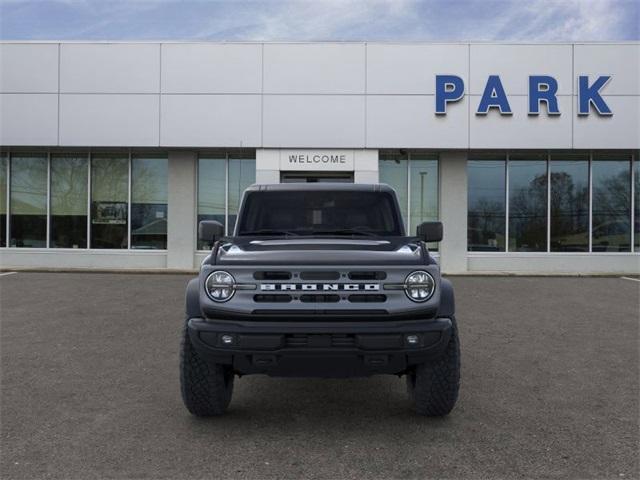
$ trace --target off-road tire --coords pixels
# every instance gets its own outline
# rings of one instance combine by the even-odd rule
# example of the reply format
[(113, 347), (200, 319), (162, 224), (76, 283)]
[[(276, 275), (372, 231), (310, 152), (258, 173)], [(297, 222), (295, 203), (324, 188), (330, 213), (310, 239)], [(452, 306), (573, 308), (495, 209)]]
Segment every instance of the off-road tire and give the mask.
[(180, 375), (181, 391), (183, 402), (190, 413), (196, 416), (205, 417), (222, 415), (226, 411), (232, 396), (234, 377), (233, 371), (229, 367), (208, 362), (199, 355), (193, 346), (185, 323), (181, 345), (180, 364)]
[(444, 416), (451, 412), (458, 398), (460, 379), (460, 348), (457, 325), (454, 318), (452, 318), (452, 333), (443, 355), (434, 361), (418, 365), (407, 374), (407, 389), (415, 410), (418, 414), (426, 416)]

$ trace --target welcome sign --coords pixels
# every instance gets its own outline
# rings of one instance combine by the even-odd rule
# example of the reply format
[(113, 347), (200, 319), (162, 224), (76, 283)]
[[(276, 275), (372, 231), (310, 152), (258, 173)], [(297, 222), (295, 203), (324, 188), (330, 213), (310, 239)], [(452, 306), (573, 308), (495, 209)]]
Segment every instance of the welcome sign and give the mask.
[(303, 149), (299, 150), (289, 149), (280, 150), (280, 169), (284, 171), (320, 171), (324, 170), (339, 171), (354, 171), (354, 158), (355, 154), (353, 150), (331, 150), (327, 149), (311, 150)]

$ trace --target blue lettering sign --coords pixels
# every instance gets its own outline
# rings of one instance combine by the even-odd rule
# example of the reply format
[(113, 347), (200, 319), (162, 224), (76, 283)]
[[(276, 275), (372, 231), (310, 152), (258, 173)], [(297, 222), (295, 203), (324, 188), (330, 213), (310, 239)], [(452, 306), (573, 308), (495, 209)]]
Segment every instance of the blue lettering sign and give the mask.
[(512, 113), (508, 100), (500, 79), (499, 75), (490, 75), (487, 81), (480, 103), (476, 112), (476, 115), (486, 115), (491, 108), (498, 108), (501, 115), (511, 115)]
[(436, 109), (435, 113), (438, 115), (446, 115), (446, 107), (449, 102), (458, 102), (464, 95), (464, 80), (458, 76), (452, 75), (436, 75), (436, 90), (435, 95)]
[(599, 115), (607, 116), (614, 115), (599, 93), (602, 88), (606, 85), (611, 78), (611, 76), (604, 75), (606, 76), (599, 76), (597, 80), (589, 87), (589, 76), (579, 76), (578, 91), (578, 115), (582, 116), (589, 115), (590, 111), (590, 105), (594, 106)]
[(548, 115), (560, 115), (556, 94), (558, 89), (558, 84), (554, 77), (548, 76), (529, 76), (529, 115), (539, 115), (540, 111), (540, 103), (546, 103), (547, 111)]

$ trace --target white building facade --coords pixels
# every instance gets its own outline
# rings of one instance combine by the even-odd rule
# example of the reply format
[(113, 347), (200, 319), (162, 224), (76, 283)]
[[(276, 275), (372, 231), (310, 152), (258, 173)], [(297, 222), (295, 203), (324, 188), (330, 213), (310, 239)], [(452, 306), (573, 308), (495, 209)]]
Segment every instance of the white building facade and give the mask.
[(410, 233), (420, 222), (439, 219), (444, 223), (445, 240), (433, 247), (445, 272), (588, 273), (637, 274), (640, 270), (640, 43), (511, 44), (293, 43), (0, 43), (0, 268), (196, 269), (209, 246), (197, 243), (197, 222), (203, 219), (218, 219), (232, 232), (242, 190), (252, 183), (341, 181), (390, 184), (397, 192)]

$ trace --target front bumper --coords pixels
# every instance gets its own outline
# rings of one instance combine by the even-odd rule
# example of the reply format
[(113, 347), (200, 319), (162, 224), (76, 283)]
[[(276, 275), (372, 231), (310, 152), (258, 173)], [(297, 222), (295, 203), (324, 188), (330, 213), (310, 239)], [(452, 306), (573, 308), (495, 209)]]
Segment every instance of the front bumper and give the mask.
[[(401, 374), (413, 365), (432, 360), (443, 353), (451, 337), (452, 323), (449, 318), (376, 322), (268, 322), (217, 320), (206, 320), (202, 318), (193, 318), (188, 321), (190, 340), (201, 356), (212, 362), (231, 365), (238, 374), (262, 373), (273, 376), (318, 377), (348, 377), (367, 376), (380, 373)], [(418, 336), (418, 344), (410, 344), (407, 340), (407, 335)], [(222, 336), (231, 337), (232, 344), (224, 344)]]

